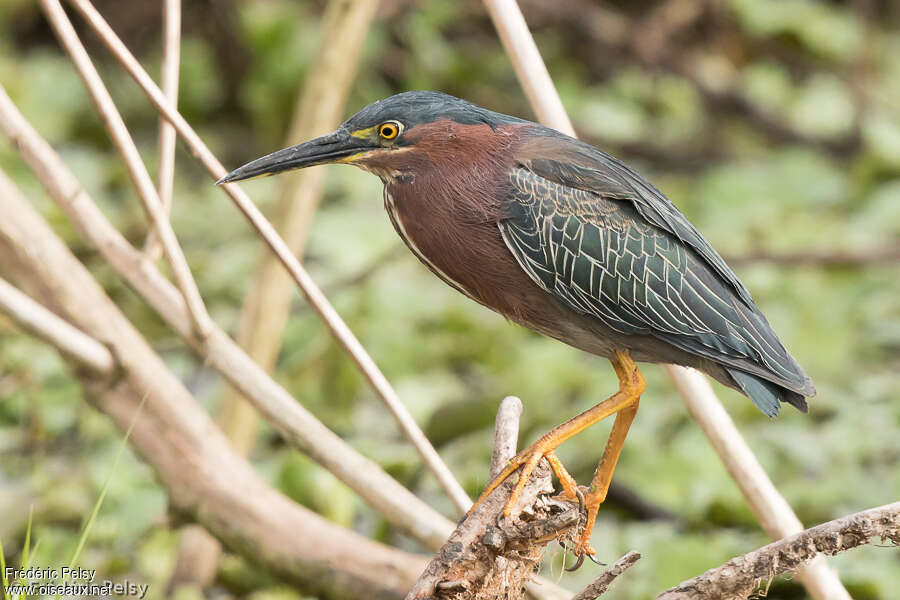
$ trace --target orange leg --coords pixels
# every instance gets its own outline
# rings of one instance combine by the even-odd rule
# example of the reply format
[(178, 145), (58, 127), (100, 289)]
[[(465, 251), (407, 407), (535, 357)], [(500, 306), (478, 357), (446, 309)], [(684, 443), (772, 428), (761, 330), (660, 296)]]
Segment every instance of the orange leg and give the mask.
[(640, 396), (644, 389), (644, 378), (627, 352), (616, 352), (616, 358), (610, 360), (618, 376), (620, 385), (619, 391), (599, 404), (551, 430), (513, 458), (504, 469), (485, 489), (473, 506), (477, 506), (507, 478), (521, 466), (522, 472), (504, 508), (504, 516), (508, 516), (519, 497), (528, 479), (542, 457), (547, 457), (553, 470), (563, 487), (566, 496), (572, 499), (576, 498), (576, 484), (553, 452), (561, 443), (608, 416), (616, 414), (614, 425), (600, 463), (595, 474), (590, 491), (585, 498), (588, 520), (585, 530), (576, 546), (576, 554), (582, 555), (595, 553), (588, 543), (599, 505), (605, 499), (613, 471), (630, 425), (634, 418)]
[(576, 556), (592, 555), (596, 552), (590, 545), (590, 539), (600, 504), (604, 502), (611, 482), (612, 476), (627, 434), (637, 412), (640, 397), (636, 396), (632, 404), (624, 408), (616, 414), (613, 426), (602, 456), (595, 473), (589, 490), (585, 497), (585, 508), (587, 515), (585, 527), (573, 551)]
[(577, 483), (564, 467), (559, 459), (553, 451), (545, 455), (554, 473), (562, 486), (566, 498), (570, 500), (576, 500), (577, 496)]

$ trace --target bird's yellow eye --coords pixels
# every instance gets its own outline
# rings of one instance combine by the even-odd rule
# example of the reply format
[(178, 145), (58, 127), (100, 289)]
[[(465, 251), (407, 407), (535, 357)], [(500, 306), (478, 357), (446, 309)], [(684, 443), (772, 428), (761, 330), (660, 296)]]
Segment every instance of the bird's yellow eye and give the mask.
[(394, 121), (389, 121), (380, 125), (378, 129), (379, 135), (386, 140), (391, 140), (397, 137), (400, 132), (401, 127), (400, 124)]

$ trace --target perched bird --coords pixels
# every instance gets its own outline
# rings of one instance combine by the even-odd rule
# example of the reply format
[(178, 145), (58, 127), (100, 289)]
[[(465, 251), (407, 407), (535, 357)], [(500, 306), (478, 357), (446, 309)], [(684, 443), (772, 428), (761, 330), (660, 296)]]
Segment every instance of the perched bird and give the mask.
[(811, 380), (782, 344), (742, 283), (700, 233), (659, 190), (617, 159), (574, 138), (532, 122), (488, 110), (454, 97), (428, 90), (397, 94), (365, 107), (330, 134), (269, 154), (232, 171), (219, 184), (326, 163), (350, 163), (379, 176), (384, 184), (384, 204), (394, 228), (416, 257), (451, 287), (516, 323), (610, 360), (621, 384), (618, 393), (550, 431), (515, 457), (483, 493), (479, 502), (521, 466), (522, 472), (504, 510), (507, 515), (541, 457), (546, 457), (570, 499), (582, 493), (553, 452), (562, 442), (609, 415), (615, 415), (613, 428), (590, 487), (582, 498), (589, 519), (574, 549), (578, 557), (595, 554), (589, 542), (598, 507), (604, 500), (623, 443), (644, 389), (644, 380), (634, 361), (674, 363), (699, 369), (725, 385), (745, 393), (764, 414), (775, 417), (782, 402), (807, 412), (806, 397), (816, 394)]

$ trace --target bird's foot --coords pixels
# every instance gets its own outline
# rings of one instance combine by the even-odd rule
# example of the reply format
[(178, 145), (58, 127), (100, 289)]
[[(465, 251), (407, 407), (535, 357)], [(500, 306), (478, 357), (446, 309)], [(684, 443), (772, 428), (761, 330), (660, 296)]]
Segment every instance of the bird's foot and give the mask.
[(486, 498), (502, 483), (521, 467), (521, 471), (517, 481), (503, 509), (503, 517), (509, 517), (528, 480), (542, 458), (547, 458), (553, 472), (559, 480), (562, 486), (565, 498), (573, 501), (577, 499), (579, 494), (575, 480), (566, 470), (554, 452), (555, 446), (548, 436), (544, 436), (510, 460), (500, 474), (491, 481), (470, 509), (470, 512)]
[[(588, 509), (588, 505), (586, 499), (586, 495), (592, 495), (586, 486), (577, 486), (576, 493), (580, 511), (585, 515), (585, 526), (571, 550), (577, 559), (575, 564), (571, 567), (566, 569), (566, 571), (575, 571), (583, 564), (585, 556), (591, 559), (594, 563), (603, 566), (594, 557), (595, 551), (589, 543), (592, 531), (592, 527), (594, 519)], [(565, 499), (566, 494), (564, 493), (557, 498)], [(563, 544), (563, 548), (568, 552), (570, 548)]]

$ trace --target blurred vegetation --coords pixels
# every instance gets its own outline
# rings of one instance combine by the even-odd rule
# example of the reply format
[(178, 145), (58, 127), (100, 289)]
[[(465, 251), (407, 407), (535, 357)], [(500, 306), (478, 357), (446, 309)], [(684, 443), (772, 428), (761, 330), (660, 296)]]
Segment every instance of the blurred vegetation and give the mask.
[[(527, 1), (521, 3), (581, 136), (636, 166), (670, 196), (722, 254), (728, 256), (785, 343), (813, 377), (819, 391), (808, 416), (789, 409), (772, 422), (734, 391), (716, 388), (771, 477), (807, 525), (900, 499), (900, 271), (896, 262), (821, 263), (820, 253), (862, 254), (900, 241), (900, 6), (889, 0), (830, 1), (774, 0), (595, 2), (587, 0)], [(311, 236), (307, 265), (392, 382), (472, 495), (485, 483), (493, 412), (503, 395), (520, 395), (525, 403), (523, 443), (598, 401), (616, 386), (608, 363), (516, 327), (447, 288), (406, 253), (382, 213), (380, 181), (353, 168), (329, 167), (327, 192)], [(605, 599), (643, 598), (768, 541), (661, 369), (649, 367), (647, 393), (619, 464), (613, 496), (602, 509), (594, 540), (600, 559), (609, 562), (631, 548), (645, 556)], [(21, 547), (29, 505), (35, 506), (33, 538), (40, 540), (32, 565), (63, 565), (76, 545), (81, 525), (110, 470), (122, 436), (87, 404), (56, 353), (0, 321), (0, 535), (11, 563)], [(226, 165), (234, 166), (282, 146), (293, 105), (317, 45), (323, 3), (286, 0), (186, 0), (180, 108)], [(532, 115), (480, 3), (383, 1), (346, 113), (405, 89), (439, 89), (511, 115)], [(0, 2), (0, 81), (34, 126), (54, 145), (115, 224), (137, 245), (147, 230), (138, 202), (70, 63), (31, 0)], [(453, 512), (363, 380), (298, 297), (275, 377), (325, 423), (445, 513)], [(229, 202), (181, 147), (176, 172), (174, 224), (214, 318), (231, 329), (263, 246)], [(163, 598), (178, 534), (150, 470), (129, 454), (117, 468), (81, 561), (101, 575), (151, 583), (150, 598)], [(0, 143), (0, 166), (24, 189), (198, 398), (213, 410), (223, 386), (82, 242), (8, 145)], [(340, 484), (266, 430), (251, 459), (273, 484), (334, 521), (407, 549), (421, 549), (394, 531)], [(856, 600), (894, 599), (900, 586), (900, 551), (871, 546), (831, 559)], [(80, 29), (149, 164), (155, 163), (156, 116), (141, 93), (84, 29)], [(97, 5), (146, 65), (158, 73), (160, 3), (103, 1)], [(216, 598), (302, 598), (233, 557), (225, 558), (216, 583)], [(558, 452), (580, 481), (589, 480), (609, 427), (600, 425), (574, 439)], [(276, 177), (245, 186), (262, 208), (272, 207), (279, 185)], [(768, 593), (771, 598), (804, 598), (803, 589), (789, 579), (777, 579)], [(761, 254), (814, 256), (800, 264), (740, 259)], [(575, 590), (597, 573), (589, 565), (560, 581)], [(561, 557), (551, 555), (546, 570), (558, 578)]]

